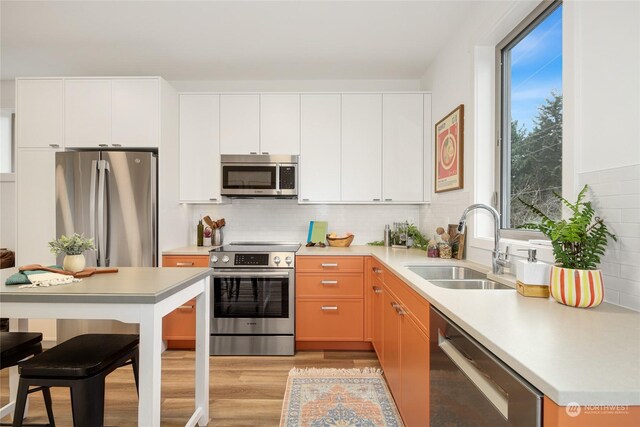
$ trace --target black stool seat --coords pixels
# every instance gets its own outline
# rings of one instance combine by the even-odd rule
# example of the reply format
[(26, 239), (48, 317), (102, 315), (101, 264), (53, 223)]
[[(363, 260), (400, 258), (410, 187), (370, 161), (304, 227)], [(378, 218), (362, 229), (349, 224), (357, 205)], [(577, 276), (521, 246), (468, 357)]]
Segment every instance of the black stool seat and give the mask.
[(20, 375), (26, 377), (47, 377), (80, 378), (92, 376), (102, 371), (130, 353), (138, 346), (139, 340), (138, 335), (115, 334), (85, 334), (70, 339), (33, 358), (21, 363), (19, 367)]
[(33, 332), (0, 332), (0, 370), (6, 367), (15, 366), (21, 360), (27, 357), (41, 352), (41, 348), (42, 334)]

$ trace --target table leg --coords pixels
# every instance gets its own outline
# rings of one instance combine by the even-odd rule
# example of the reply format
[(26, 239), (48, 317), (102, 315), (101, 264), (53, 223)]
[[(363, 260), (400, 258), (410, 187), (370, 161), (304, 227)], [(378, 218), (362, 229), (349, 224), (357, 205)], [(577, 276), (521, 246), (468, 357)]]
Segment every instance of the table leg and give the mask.
[(162, 339), (162, 319), (156, 312), (154, 306), (149, 305), (141, 307), (140, 334), (140, 338), (139, 353), (140, 357), (139, 370), (139, 398), (138, 425), (151, 427), (160, 426), (161, 406), (161, 361)]
[(209, 357), (210, 335), (210, 298), (211, 278), (210, 276), (204, 280), (204, 291), (196, 297), (196, 347), (195, 376), (196, 380), (195, 389), (195, 410), (201, 409), (201, 416), (198, 422), (199, 426), (206, 426), (209, 421)]

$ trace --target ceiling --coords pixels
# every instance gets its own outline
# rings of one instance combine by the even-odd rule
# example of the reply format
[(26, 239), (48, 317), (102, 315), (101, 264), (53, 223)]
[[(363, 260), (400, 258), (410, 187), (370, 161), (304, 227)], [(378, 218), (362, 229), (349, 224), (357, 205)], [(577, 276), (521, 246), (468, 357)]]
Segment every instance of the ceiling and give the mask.
[(22, 76), (103, 75), (160, 75), (170, 80), (379, 79), (419, 79), (435, 56), (468, 19), (479, 2), (470, 1), (356, 2), (269, 1), (247, 2), (140, 1), (136, 2), (106, 1), (4, 1), (0, 3), (1, 22), (0, 33), (0, 72), (2, 80)]

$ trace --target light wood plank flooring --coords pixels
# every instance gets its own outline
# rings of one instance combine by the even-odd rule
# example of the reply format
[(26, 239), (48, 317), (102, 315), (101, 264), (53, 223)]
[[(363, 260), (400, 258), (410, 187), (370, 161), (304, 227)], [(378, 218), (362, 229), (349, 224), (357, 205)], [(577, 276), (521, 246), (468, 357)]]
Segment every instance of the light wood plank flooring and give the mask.
[[(225, 427), (278, 426), (288, 372), (292, 367), (345, 368), (380, 367), (374, 352), (365, 351), (300, 351), (293, 357), (210, 357), (210, 426)], [(162, 426), (183, 426), (193, 412), (194, 386), (194, 353), (190, 351), (166, 351), (163, 355), (162, 412)], [(137, 426), (137, 399), (131, 366), (119, 369), (107, 377), (105, 419), (105, 426)], [(53, 388), (52, 392), (56, 426), (72, 426), (68, 388)], [(46, 416), (41, 393), (32, 393), (30, 400), (30, 411), (26, 422), (46, 423)], [(0, 406), (8, 402), (8, 368), (0, 373)], [(7, 416), (2, 422), (10, 421)]]

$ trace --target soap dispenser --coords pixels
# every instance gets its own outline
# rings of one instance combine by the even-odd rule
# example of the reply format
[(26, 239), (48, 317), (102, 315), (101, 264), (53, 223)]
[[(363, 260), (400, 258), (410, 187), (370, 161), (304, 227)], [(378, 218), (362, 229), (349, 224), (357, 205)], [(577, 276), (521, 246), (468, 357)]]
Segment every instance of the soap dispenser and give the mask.
[(529, 296), (548, 297), (548, 287), (550, 279), (550, 265), (546, 263), (538, 261), (536, 257), (537, 252), (536, 249), (528, 248), (530, 249), (519, 249), (519, 251), (527, 251), (528, 255), (527, 260), (520, 260), (516, 262), (516, 268), (517, 288), (518, 292), (525, 296)]

